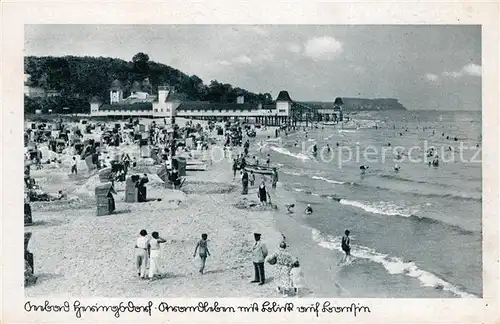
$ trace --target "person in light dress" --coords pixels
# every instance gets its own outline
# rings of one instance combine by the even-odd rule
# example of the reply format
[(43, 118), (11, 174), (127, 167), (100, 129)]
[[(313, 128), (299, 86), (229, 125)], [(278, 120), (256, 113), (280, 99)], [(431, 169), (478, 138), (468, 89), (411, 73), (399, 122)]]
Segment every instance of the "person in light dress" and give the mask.
[(279, 250), (268, 257), (268, 263), (275, 266), (275, 270), (276, 276), (275, 278), (277, 287), (276, 286), (277, 291), (283, 293), (284, 296), (288, 292), (293, 288), (292, 283), (291, 271), (294, 265), (295, 261), (294, 257), (287, 251), (287, 245), (285, 241), (282, 241), (279, 246)]
[(166, 243), (166, 240), (160, 237), (158, 232), (152, 232), (152, 238), (149, 240), (150, 254), (149, 279), (154, 279), (160, 275), (160, 244)]

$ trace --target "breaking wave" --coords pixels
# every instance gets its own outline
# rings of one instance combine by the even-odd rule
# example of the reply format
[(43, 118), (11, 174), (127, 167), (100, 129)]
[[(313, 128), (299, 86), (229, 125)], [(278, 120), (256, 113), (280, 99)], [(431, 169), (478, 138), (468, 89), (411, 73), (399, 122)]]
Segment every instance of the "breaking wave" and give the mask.
[(291, 152), (287, 149), (280, 147), (271, 146), (270, 149), (276, 152), (286, 155), (291, 156), (304, 161), (306, 160), (310, 160), (310, 159), (307, 155), (300, 153), (293, 153)]
[[(351, 255), (357, 258), (365, 259), (382, 265), (390, 275), (405, 275), (416, 279), (420, 281), (421, 286), (444, 290), (462, 298), (478, 298), (478, 296), (467, 292), (462, 289), (431, 273), (418, 267), (415, 262), (405, 262), (400, 258), (387, 255), (370, 248), (363, 246), (352, 244)], [(342, 252), (341, 243), (341, 237), (326, 236), (316, 229), (312, 229), (313, 240), (317, 242), (319, 246), (328, 249)]]
[(329, 183), (338, 184), (345, 184), (346, 182), (339, 181), (325, 178), (320, 176), (313, 176), (311, 177), (312, 179), (321, 180)]

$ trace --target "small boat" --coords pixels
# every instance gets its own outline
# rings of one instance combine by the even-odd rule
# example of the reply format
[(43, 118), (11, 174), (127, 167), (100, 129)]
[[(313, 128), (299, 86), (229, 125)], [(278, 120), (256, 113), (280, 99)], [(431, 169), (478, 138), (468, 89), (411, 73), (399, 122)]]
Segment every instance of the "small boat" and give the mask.
[[(206, 171), (207, 169), (207, 164), (199, 161), (190, 160), (186, 160), (186, 171)], [(171, 168), (171, 164), (169, 160), (166, 164), (167, 168), (169, 169)]]
[(270, 167), (255, 165), (246, 165), (245, 170), (248, 172), (253, 171), (253, 173), (257, 174), (268, 175), (272, 175), (274, 167)]
[(327, 121), (323, 122), (320, 122), (321, 125), (330, 126), (334, 125), (332, 126), (334, 126), (338, 124), (338, 122), (332, 121)]

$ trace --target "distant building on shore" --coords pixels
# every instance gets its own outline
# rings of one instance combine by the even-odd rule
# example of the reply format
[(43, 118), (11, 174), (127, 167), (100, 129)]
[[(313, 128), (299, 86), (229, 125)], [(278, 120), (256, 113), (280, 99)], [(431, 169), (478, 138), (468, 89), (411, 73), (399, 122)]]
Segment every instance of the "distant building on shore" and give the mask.
[(287, 91), (281, 91), (273, 104), (267, 105), (247, 103), (242, 95), (238, 96), (235, 103), (214, 103), (206, 101), (183, 101), (173, 89), (167, 86), (159, 86), (157, 96), (144, 91), (138, 82), (133, 83), (130, 96), (124, 98), (124, 89), (119, 80), (114, 80), (110, 88), (110, 104), (104, 104), (97, 98), (93, 98), (90, 103), (90, 116), (110, 116), (126, 118), (131, 117), (164, 118), (180, 117), (202, 119), (219, 119), (238, 118), (269, 125), (280, 125), (291, 122), (293, 102)]
[(30, 81), (30, 75), (28, 74), (24, 74), (24, 95), (31, 98), (36, 98), (55, 97), (59, 96), (62, 94), (58, 91), (54, 90), (50, 90), (46, 91), (44, 88), (40, 87), (34, 87)]

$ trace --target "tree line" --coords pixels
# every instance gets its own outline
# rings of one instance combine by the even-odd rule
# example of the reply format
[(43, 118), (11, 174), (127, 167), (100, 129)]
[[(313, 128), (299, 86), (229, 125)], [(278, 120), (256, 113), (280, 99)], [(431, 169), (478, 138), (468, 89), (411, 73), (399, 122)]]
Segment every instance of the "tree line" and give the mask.
[(182, 100), (206, 101), (227, 103), (236, 101), (237, 95), (245, 95), (245, 102), (267, 104), (273, 102), (270, 93), (253, 93), (241, 88), (212, 79), (209, 84), (205, 84), (201, 78), (195, 75), (189, 76), (179, 70), (169, 66), (149, 60), (149, 56), (144, 53), (138, 53), (129, 61), (106, 57), (72, 56), (56, 57), (48, 56), (42, 57), (30, 56), (24, 57), (25, 73), (30, 75), (28, 85), (58, 92), (61, 96), (36, 98), (25, 97), (25, 113), (32, 113), (39, 109), (46, 113), (50, 108), (54, 113), (69, 113), (88, 112), (90, 99), (97, 97), (104, 103), (109, 103), (109, 91), (111, 84), (114, 80), (119, 80), (124, 90), (125, 96), (129, 94), (136, 80), (140, 85), (142, 90), (156, 95), (158, 85), (167, 85), (175, 88)]

